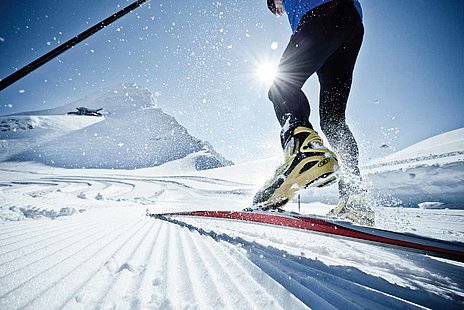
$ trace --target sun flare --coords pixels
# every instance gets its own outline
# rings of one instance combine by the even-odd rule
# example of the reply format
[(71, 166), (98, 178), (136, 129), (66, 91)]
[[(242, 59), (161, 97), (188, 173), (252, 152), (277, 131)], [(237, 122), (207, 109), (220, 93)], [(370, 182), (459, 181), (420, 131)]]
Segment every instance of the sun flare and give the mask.
[(269, 63), (262, 63), (257, 66), (256, 77), (262, 82), (269, 84), (273, 81), (276, 74), (276, 68), (273, 64)]

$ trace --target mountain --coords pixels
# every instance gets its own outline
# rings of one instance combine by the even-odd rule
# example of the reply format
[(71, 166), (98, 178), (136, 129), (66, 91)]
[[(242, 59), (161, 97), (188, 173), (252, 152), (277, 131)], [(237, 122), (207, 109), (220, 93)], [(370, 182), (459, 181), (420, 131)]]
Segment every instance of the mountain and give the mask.
[[(194, 137), (172, 117), (162, 111), (156, 105), (154, 96), (148, 89), (129, 84), (122, 85), (104, 90), (57, 108), (17, 114), (0, 118), (0, 134), (1, 148), (0, 159), (4, 161), (33, 161), (56, 167), (73, 168), (132, 169), (158, 166), (168, 162), (189, 156), (195, 169), (201, 170), (225, 166), (233, 164), (215, 151), (210, 144)], [(76, 107), (85, 107), (93, 109), (102, 108), (103, 117), (76, 115), (67, 115), (67, 112), (76, 111)]]

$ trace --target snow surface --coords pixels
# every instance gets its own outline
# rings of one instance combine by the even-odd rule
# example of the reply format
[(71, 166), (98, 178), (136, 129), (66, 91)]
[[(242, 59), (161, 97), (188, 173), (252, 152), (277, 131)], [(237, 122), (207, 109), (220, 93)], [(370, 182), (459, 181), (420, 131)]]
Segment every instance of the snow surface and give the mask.
[[(164, 309), (207, 308), (298, 309), (365, 308), (372, 309), (413, 308), (456, 309), (464, 307), (464, 264), (395, 249), (391, 249), (330, 236), (279, 227), (225, 220), (179, 217), (174, 223), (146, 217), (146, 210), (153, 213), (193, 210), (240, 210), (249, 206), (253, 194), (273, 173), (282, 158), (278, 157), (232, 166), (207, 143), (191, 136), (176, 120), (159, 109), (153, 96), (148, 90), (124, 83), (55, 109), (0, 117), (0, 309), (32, 308), (37, 309), (72, 308)], [(376, 214), (376, 227), (464, 243), (464, 129), (458, 129), (426, 140), (387, 157), (373, 161), (361, 168)], [(325, 215), (338, 200), (336, 185), (324, 189), (303, 191), (300, 204), (291, 202), (286, 209), (308, 214)], [(74, 116), (65, 114), (80, 106), (103, 109), (104, 117)], [(217, 169), (198, 171), (213, 166), (225, 166)]]
[(424, 202), (441, 203), (442, 208), (464, 209), (464, 127), (430, 138), (382, 159), (378, 159), (363, 167), (367, 180), (383, 194), (393, 193), (403, 206), (417, 206)]
[[(178, 218), (177, 224), (147, 217), (144, 213), (189, 210), (239, 210), (249, 205), (253, 193), (272, 172), (278, 162), (278, 158), (197, 172), (193, 154), (157, 167), (132, 170), (86, 169), (68, 169), (48, 166), (35, 162), (0, 162), (0, 309), (30, 308), (39, 309), (67, 308), (74, 309), (102, 308), (135, 309), (145, 308), (164, 309), (206, 308), (215, 309), (304, 309), (308, 307), (318, 309), (414, 309), (421, 308), (444, 309), (462, 309), (464, 305), (464, 264), (395, 249), (390, 249), (324, 235), (271, 226), (216, 219)], [(460, 242), (464, 242), (464, 208), (462, 203), (448, 209), (446, 196), (462, 194), (463, 164), (460, 148), (451, 152), (444, 146), (439, 148), (441, 153), (432, 153), (421, 159), (408, 160), (405, 153), (365, 166), (362, 172), (374, 190), (383, 191), (382, 195), (398, 203), (376, 209), (376, 227)], [(325, 190), (305, 192), (301, 212), (323, 215), (332, 208), (336, 186)], [(421, 207), (400, 202), (395, 196), (404, 192), (416, 195)], [(417, 144), (406, 153), (424, 156), (423, 144)], [(437, 185), (442, 195), (426, 193)], [(293, 201), (287, 210), (297, 210), (299, 206)], [(435, 142), (449, 141), (446, 134)], [(456, 136), (462, 145), (462, 135), (451, 132)]]

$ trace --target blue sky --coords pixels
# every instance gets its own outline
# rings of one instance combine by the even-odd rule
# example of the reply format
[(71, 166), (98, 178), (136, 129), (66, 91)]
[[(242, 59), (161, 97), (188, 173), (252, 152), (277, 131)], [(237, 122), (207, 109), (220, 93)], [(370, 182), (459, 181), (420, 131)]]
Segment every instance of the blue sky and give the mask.
[[(278, 127), (271, 104), (267, 99), (267, 85), (256, 77), (257, 68), (264, 63), (276, 64), (291, 34), (286, 17), (277, 18), (268, 12), (264, 0), (212, 1), (182, 1), (162, 0), (153, 1), (131, 13), (0, 93), (0, 115), (60, 106), (103, 88), (124, 82), (133, 82), (159, 93), (158, 104), (166, 112), (172, 115), (194, 135), (210, 142), (222, 154), (238, 162), (271, 156), (279, 152)], [(464, 84), (462, 80), (464, 73), (464, 1), (456, 0), (437, 1), (431, 0), (372, 0), (361, 2), (364, 10), (365, 37), (355, 70), (354, 83), (347, 114), (349, 122), (359, 141), (362, 158), (366, 159), (400, 149), (426, 138), (464, 125)], [(3, 0), (0, 4), (0, 76), (4, 77), (94, 24), (132, 2), (121, 0), (59, 0), (25, 1)], [(311, 121), (318, 127), (318, 81), (314, 76), (303, 87), (312, 105)], [(379, 147), (384, 144), (390, 145), (388, 149)]]

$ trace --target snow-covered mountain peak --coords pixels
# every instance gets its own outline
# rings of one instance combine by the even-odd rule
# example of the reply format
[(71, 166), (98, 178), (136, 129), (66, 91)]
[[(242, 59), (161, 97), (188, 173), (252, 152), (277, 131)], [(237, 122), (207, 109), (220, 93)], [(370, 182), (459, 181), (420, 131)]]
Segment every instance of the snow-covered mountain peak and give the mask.
[[(85, 98), (85, 101), (93, 102), (97, 106), (94, 108), (101, 108), (108, 113), (126, 113), (142, 109), (148, 109), (157, 108), (156, 99), (153, 93), (145, 87), (142, 87), (132, 83), (125, 83), (120, 85), (116, 85), (102, 90)], [(82, 99), (77, 102), (85, 104)]]
[[(156, 98), (148, 89), (132, 84), (123, 84), (102, 90), (73, 102), (57, 108), (33, 112), (28, 112), (1, 118), (0, 122), (5, 129), (0, 134), (1, 144), (0, 159), (14, 161), (35, 161), (49, 165), (70, 168), (86, 168), (131, 169), (158, 166), (170, 161), (177, 160), (196, 153), (192, 162), (194, 169), (201, 170), (233, 164), (215, 151), (208, 143), (191, 136), (185, 127), (179, 124), (176, 119), (163, 112), (156, 104)], [(77, 115), (66, 115), (80, 107), (101, 110), (105, 117)], [(73, 124), (67, 126), (62, 124)]]

